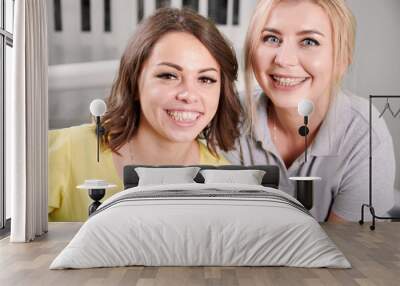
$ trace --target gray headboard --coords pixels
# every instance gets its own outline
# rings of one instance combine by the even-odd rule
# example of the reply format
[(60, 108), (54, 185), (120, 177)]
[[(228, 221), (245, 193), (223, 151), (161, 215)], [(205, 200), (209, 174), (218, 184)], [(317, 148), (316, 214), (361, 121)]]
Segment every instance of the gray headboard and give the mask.
[[(196, 166), (202, 169), (212, 169), (235, 170), (244, 170), (251, 169), (262, 170), (267, 171), (263, 178), (262, 183), (263, 186), (275, 188), (277, 189), (279, 186), (279, 170), (278, 166), (270, 165), (255, 165), (251, 166), (229, 165), (216, 166), (210, 165), (191, 165)], [(124, 167), (123, 182), (124, 180), (124, 189), (126, 189), (137, 186), (139, 179), (137, 174), (135, 170), (136, 167), (151, 167), (153, 168), (186, 167), (181, 165), (162, 165), (158, 166), (140, 165), (128, 165)], [(199, 183), (203, 183), (204, 179), (200, 173), (198, 173), (194, 180)]]

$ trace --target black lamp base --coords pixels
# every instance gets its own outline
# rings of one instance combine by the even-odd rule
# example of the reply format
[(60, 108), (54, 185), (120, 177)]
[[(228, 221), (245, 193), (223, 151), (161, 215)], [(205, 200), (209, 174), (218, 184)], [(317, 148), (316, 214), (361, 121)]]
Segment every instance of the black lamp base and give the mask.
[(308, 210), (311, 210), (313, 207), (313, 200), (314, 194), (313, 196), (314, 189), (313, 191), (314, 181), (317, 180), (321, 180), (321, 178), (319, 177), (309, 177), (305, 176), (307, 177), (291, 177), (288, 179), (295, 181), (296, 181), (296, 185), (295, 196), (298, 201)]
[(88, 210), (89, 216), (97, 210), (97, 209), (101, 204), (100, 200), (104, 197), (106, 189), (88, 189), (88, 193), (90, 198), (94, 200), (94, 202), (89, 206)]
[(313, 206), (313, 181), (311, 180), (298, 180), (297, 182), (296, 195), (297, 200), (300, 201), (307, 210), (311, 210)]

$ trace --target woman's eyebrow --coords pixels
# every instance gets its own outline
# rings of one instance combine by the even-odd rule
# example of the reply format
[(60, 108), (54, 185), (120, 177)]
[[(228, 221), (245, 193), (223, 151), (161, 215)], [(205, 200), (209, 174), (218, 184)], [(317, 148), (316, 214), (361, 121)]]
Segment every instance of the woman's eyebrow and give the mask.
[(263, 33), (264, 31), (271, 32), (277, 34), (279, 34), (280, 36), (281, 32), (280, 31), (274, 28), (265, 27), (262, 31)]
[(201, 73), (209, 71), (214, 71), (218, 73), (217, 69), (210, 67), (211, 68), (207, 68), (199, 70), (199, 73)]
[(183, 69), (182, 67), (173, 63), (167, 62), (162, 62), (157, 64), (158, 65), (164, 65), (177, 69), (178, 71), (182, 71)]
[[(176, 64), (168, 62), (162, 62), (157, 64), (158, 66), (163, 65), (164, 65), (177, 69), (179, 71), (183, 71), (183, 68), (180, 66)], [(215, 68), (209, 67), (211, 68), (206, 68), (199, 70), (199, 73), (203, 73), (209, 71), (214, 71), (218, 73), (218, 70)]]
[[(321, 35), (319, 36), (325, 37), (325, 34), (317, 30), (313, 29), (305, 29), (307, 30), (303, 30), (296, 33), (297, 35), (314, 34)], [(274, 33), (280, 35), (282, 34), (278, 29), (266, 27), (261, 31), (263, 32), (265, 31)]]
[(307, 30), (303, 30), (297, 33), (297, 35), (315, 34), (319, 35), (323, 37), (326, 37), (324, 36), (326, 35), (321, 32), (317, 30), (309, 29)]

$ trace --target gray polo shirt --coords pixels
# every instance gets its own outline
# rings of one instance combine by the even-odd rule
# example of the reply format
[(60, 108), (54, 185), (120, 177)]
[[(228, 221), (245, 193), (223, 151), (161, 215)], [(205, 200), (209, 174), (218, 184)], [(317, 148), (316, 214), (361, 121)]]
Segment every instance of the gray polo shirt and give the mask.
[[(318, 133), (308, 150), (307, 163), (304, 162), (304, 153), (297, 158), (288, 169), (286, 167), (271, 139), (267, 121), (267, 97), (261, 91), (256, 94), (258, 123), (252, 134), (243, 134), (236, 143), (236, 150), (223, 155), (234, 164), (248, 165), (269, 164), (280, 166), (280, 189), (291, 195), (295, 195), (295, 183), (288, 178), (292, 176), (317, 176), (323, 179), (314, 183), (314, 206), (311, 210), (312, 215), (319, 221), (323, 221), (327, 219), (331, 211), (344, 219), (352, 221), (359, 221), (361, 213), (361, 204), (369, 202), (369, 103), (366, 99), (341, 91), (337, 95), (332, 102)], [(394, 192), (395, 165), (392, 138), (383, 119), (378, 119), (378, 111), (373, 108), (372, 147), (373, 167), (372, 171), (373, 193), (373, 204), (377, 215), (383, 216), (394, 204)], [(366, 209), (366, 218), (370, 219), (369, 209)]]

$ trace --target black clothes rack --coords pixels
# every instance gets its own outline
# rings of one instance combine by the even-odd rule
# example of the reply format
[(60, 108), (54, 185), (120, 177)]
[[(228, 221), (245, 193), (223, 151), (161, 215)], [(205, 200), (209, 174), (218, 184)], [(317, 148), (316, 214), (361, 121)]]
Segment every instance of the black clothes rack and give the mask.
[(375, 222), (376, 218), (381, 219), (400, 219), (400, 217), (384, 217), (376, 215), (375, 212), (372, 201), (372, 102), (374, 98), (386, 98), (387, 100), (384, 111), (380, 114), (380, 118), (386, 110), (387, 107), (389, 107), (388, 109), (395, 119), (398, 113), (398, 112), (394, 113), (388, 104), (388, 98), (400, 98), (400, 95), (370, 95), (369, 98), (369, 204), (363, 203), (361, 209), (361, 220), (358, 222), (361, 226), (364, 222), (364, 209), (365, 207), (369, 208), (370, 212), (372, 216), (372, 225), (370, 225), (370, 229), (373, 230), (375, 229)]

